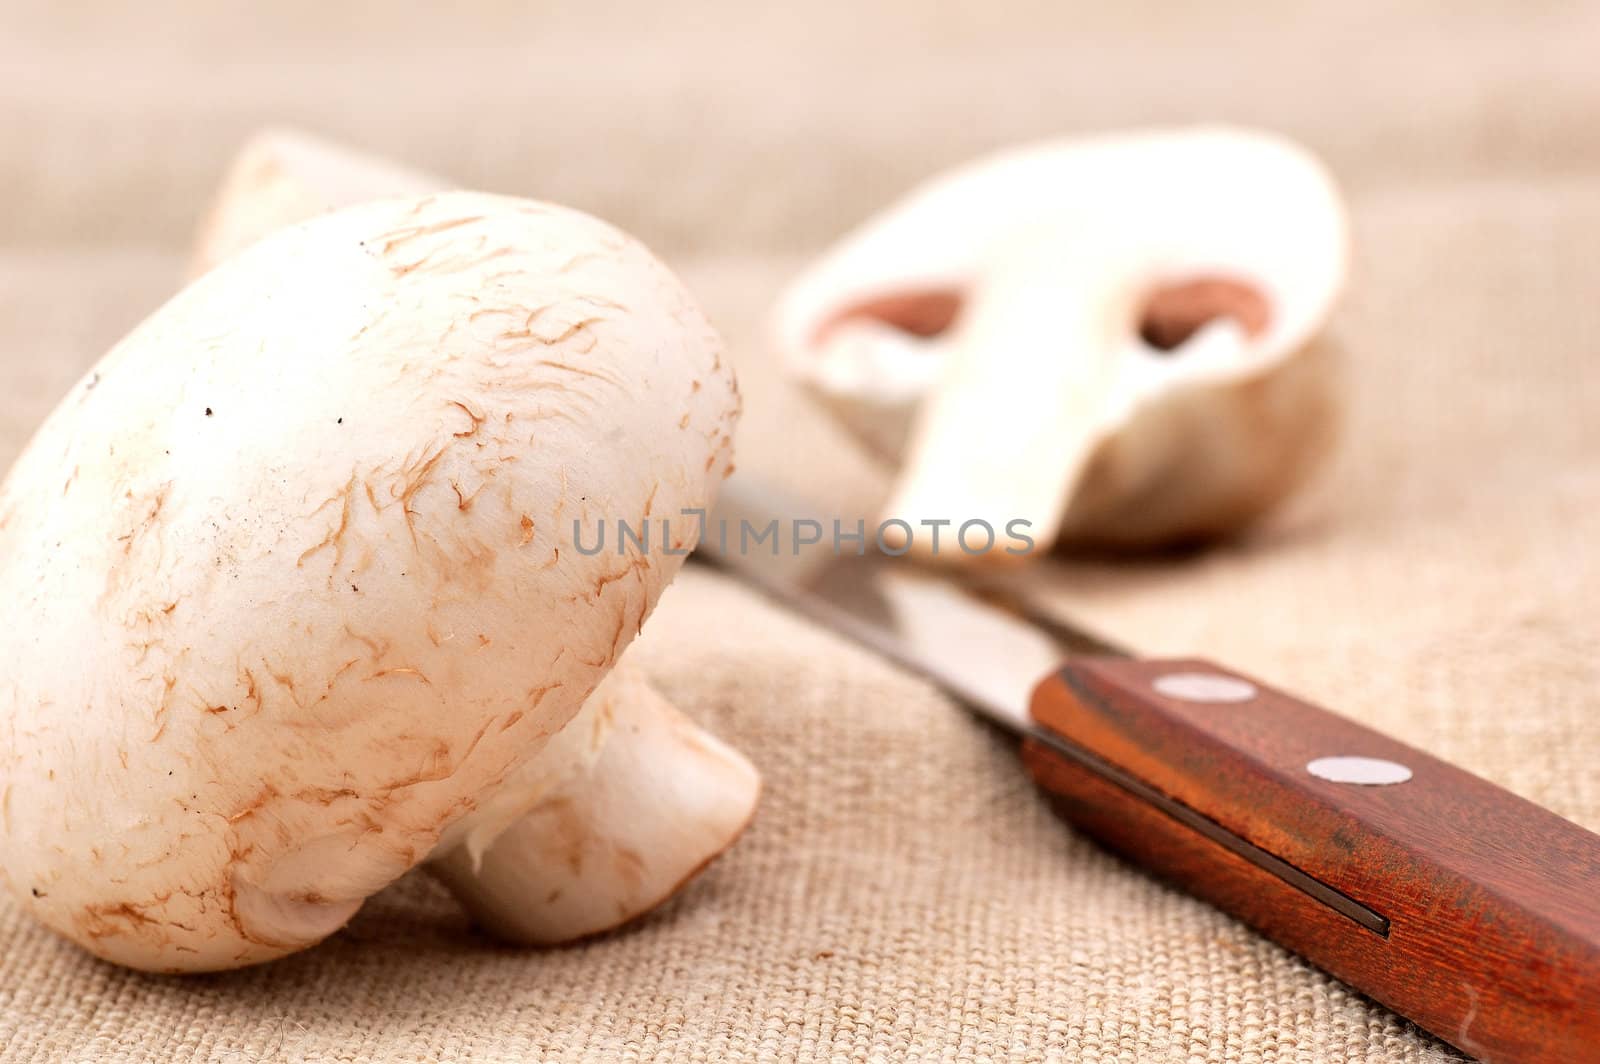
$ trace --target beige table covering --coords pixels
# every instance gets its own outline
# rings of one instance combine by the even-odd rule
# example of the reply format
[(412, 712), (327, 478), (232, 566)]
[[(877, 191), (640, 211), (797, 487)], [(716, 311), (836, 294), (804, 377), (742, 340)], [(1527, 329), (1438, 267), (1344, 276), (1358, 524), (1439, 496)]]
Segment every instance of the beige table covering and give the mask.
[[(1600, 195), (1600, 9), (1591, 4), (1260, 5), (788, 5), (453, 5), (432, 14), (299, 1), (268, 6), (72, 4), (0, 9), (0, 460), (8, 461), (77, 374), (176, 285), (188, 232), (231, 150), (260, 122), (294, 122), (474, 183), (582, 205), (638, 233), (681, 269), (727, 332), (749, 394), (740, 465), (869, 503), (882, 481), (774, 375), (761, 332), (763, 310), (804, 257), (925, 173), (1014, 139), (1139, 123), (1224, 119), (1286, 130), (1326, 155), (1346, 183), (1354, 213), (1358, 270), (1336, 327), (1348, 350), (1351, 415), (1342, 452), (1318, 486), (1259, 536), (1196, 556), (1134, 562), (1068, 562), (1050, 580), (1062, 604), (1150, 651), (1199, 651), (1271, 678), (1458, 762), (1593, 829), (1600, 822)], [(639, 648), (651, 671), (684, 708), (750, 753), (769, 781), (763, 810), (746, 840), (677, 900), (635, 929), (571, 949), (531, 953), (489, 943), (425, 877), (401, 880), (320, 949), (253, 971), (190, 979), (149, 978), (96, 962), (0, 901), (0, 1058), (7, 1060), (1022, 1060), (1327, 1064), (1456, 1059), (1451, 1051), (1228, 919), (1106, 856), (1055, 821), (1018, 771), (1011, 750), (927, 686), (701, 570), (671, 589)]]

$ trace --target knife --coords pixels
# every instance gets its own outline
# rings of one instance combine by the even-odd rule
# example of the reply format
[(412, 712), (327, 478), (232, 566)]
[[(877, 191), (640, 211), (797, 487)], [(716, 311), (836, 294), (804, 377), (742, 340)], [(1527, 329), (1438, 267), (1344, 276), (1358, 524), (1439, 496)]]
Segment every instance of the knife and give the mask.
[(727, 481), (717, 507), (705, 516), (697, 558), (730, 572), (778, 601), (933, 681), (990, 722), (1020, 737), (1023, 764), (1067, 820), (1111, 850), (1211, 903), (1443, 1040), (1491, 1064), (1572, 1064), (1600, 1060), (1600, 837), (1479, 777), (1239, 672), (1200, 659), (1142, 659), (1008, 590), (896, 559), (865, 539), (837, 539), (827, 512), (741, 473)]

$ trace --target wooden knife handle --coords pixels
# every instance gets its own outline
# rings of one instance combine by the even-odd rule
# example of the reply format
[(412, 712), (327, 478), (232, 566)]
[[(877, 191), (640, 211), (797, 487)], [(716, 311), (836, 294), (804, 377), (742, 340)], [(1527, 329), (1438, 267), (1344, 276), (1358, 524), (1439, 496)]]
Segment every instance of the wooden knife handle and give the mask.
[(1074, 660), (1036, 687), (1030, 711), (1036, 722), (1073, 749), (1034, 739), (1025, 743), (1026, 766), (1068, 819), (1104, 844), (1205, 899), (1444, 1040), (1488, 1062), (1600, 1062), (1600, 837), (1450, 764), (1251, 679), (1205, 662), (1086, 658)]

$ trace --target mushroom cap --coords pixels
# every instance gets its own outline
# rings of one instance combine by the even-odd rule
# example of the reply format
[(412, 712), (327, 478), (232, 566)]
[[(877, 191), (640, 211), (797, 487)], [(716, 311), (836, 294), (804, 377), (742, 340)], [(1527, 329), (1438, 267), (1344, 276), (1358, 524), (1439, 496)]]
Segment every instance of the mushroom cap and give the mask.
[(717, 336), (679, 282), (636, 241), (583, 213), (513, 198), (460, 192), (355, 206), (275, 234), (197, 280), (115, 346), (46, 420), (0, 489), (0, 708), (0, 868), (14, 893), (43, 922), (102, 957), (148, 970), (213, 970), (267, 960), (312, 944), (341, 926), (369, 895), (456, 839), (461, 824), (571, 719), (634, 635), (694, 541), (695, 521), (675, 521), (644, 548), (575, 550), (575, 521), (589, 547), (601, 522), (657, 522), (709, 504), (729, 467), (739, 396)]
[[(1006, 464), (1060, 462), (1065, 512), (1041, 519), (1042, 535), (1141, 545), (1226, 531), (1264, 511), (1298, 481), (1327, 446), (1333, 406), (1320, 333), (1343, 285), (1348, 258), (1345, 211), (1327, 169), (1304, 149), (1273, 134), (1223, 127), (1194, 127), (1029, 144), (968, 164), (927, 182), (846, 237), (792, 283), (775, 310), (775, 340), (789, 370), (873, 451), (909, 465), (888, 516), (915, 517), (939, 495), (940, 462), (956, 462), (994, 436), (1063, 448), (1071, 455), (1013, 454), (998, 446), (964, 474), (1002, 496)], [(1058, 424), (1032, 433), (1016, 429), (1024, 406)], [(1042, 506), (1056, 491), (1053, 472), (1024, 492)], [(941, 388), (973, 391), (981, 381), (985, 396), (940, 396)]]

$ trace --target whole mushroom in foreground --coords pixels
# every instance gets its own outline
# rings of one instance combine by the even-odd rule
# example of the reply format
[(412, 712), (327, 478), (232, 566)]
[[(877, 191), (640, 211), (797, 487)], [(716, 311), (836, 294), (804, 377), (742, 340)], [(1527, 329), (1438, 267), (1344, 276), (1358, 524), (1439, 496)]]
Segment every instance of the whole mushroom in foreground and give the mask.
[[(1240, 130), (1197, 128), (1040, 144), (986, 158), (929, 182), (840, 243), (792, 284), (776, 312), (776, 340), (791, 372), (879, 454), (902, 463), (883, 516), (916, 527), (923, 521), (1027, 521), (1040, 548), (1062, 541), (1145, 547), (1227, 534), (1260, 517), (1299, 484), (1327, 449), (1337, 412), (1323, 327), (1342, 286), (1347, 259), (1345, 214), (1333, 183), (1317, 160), (1282, 138)], [(932, 541), (912, 534), (909, 550), (923, 552)]]
[[(413, 866), (430, 861), (484, 925), (520, 941), (557, 942), (607, 929), (651, 907), (729, 844), (752, 815), (760, 781), (747, 761), (685, 720), (618, 660), (691, 546), (696, 522), (660, 521), (709, 504), (730, 465), (739, 398), (717, 337), (677, 280), (635, 241), (590, 217), (554, 206), (475, 193), (448, 193), (347, 208), (272, 236), (201, 277), (119, 343), (48, 417), (0, 489), (0, 878), (41, 921), (102, 957), (162, 972), (227, 968), (272, 959), (316, 943), (345, 923), (367, 897)], [(657, 532), (645, 547), (573, 550), (573, 530), (621, 520)]]

